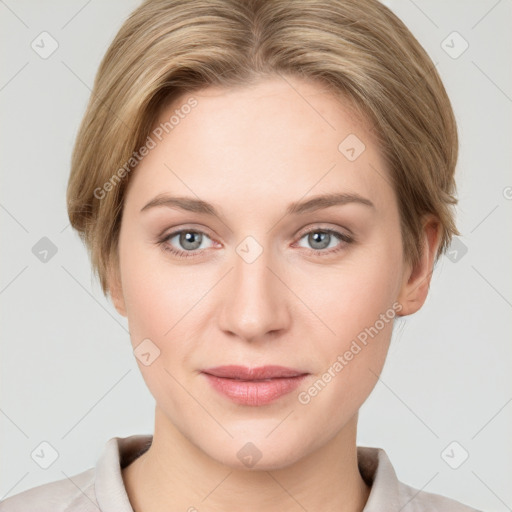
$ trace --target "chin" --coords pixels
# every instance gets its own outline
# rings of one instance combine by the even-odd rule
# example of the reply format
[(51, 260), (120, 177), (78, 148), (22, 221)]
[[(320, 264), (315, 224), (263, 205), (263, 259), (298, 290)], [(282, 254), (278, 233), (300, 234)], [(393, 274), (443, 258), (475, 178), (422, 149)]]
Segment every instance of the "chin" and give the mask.
[(257, 471), (266, 471), (283, 469), (297, 462), (315, 448), (315, 442), (307, 443), (303, 436), (298, 435), (298, 431), (283, 430), (278, 436), (273, 433), (268, 436), (269, 429), (265, 429), (263, 434), (259, 428), (252, 433), (250, 428), (246, 428), (244, 434), (237, 435), (232, 439), (225, 439), (222, 443), (206, 444), (202, 440), (200, 448), (205, 454), (218, 462), (234, 470)]

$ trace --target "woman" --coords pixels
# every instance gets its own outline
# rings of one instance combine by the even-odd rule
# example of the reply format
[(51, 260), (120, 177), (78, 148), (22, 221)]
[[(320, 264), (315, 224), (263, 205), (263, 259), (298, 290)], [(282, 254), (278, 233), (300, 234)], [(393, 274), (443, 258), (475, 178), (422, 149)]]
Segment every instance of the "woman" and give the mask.
[(132, 346), (145, 381), (156, 402), (154, 435), (110, 439), (95, 469), (21, 493), (0, 503), (0, 510), (75, 510), (130, 511), (191, 510), (456, 511), (475, 510), (451, 499), (418, 490), (399, 482), (384, 449), (356, 446), (358, 411), (374, 387), (385, 361), (395, 317), (414, 314), (425, 302), (434, 265), (457, 231), (453, 216), (458, 135), (449, 99), (430, 58), (400, 20), (375, 0), (146, 0), (125, 22), (103, 59), (75, 146), (68, 190), (69, 220), (84, 240), (105, 294), (110, 296), (118, 312), (128, 319)]

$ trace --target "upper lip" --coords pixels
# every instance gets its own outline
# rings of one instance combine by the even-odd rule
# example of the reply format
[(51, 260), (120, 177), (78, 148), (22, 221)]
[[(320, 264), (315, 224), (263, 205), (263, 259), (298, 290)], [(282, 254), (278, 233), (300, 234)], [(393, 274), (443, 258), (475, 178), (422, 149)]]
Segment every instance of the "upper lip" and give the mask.
[(270, 365), (251, 368), (237, 365), (228, 365), (209, 368), (202, 371), (204, 373), (217, 377), (244, 380), (259, 380), (277, 378), (288, 378), (306, 375), (306, 373), (298, 370), (286, 367), (274, 365)]

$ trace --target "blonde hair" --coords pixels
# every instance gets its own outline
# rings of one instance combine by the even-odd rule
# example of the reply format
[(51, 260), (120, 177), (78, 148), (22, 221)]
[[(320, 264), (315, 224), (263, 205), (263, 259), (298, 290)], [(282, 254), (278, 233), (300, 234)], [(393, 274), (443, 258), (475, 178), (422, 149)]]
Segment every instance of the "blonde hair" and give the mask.
[(440, 221), (441, 239), (435, 260), (445, 251), (453, 235), (457, 234), (452, 207), (456, 203), (454, 174), (458, 151), (457, 128), (450, 101), (434, 65), (426, 52), (402, 22), (386, 7), (375, 0), (146, 0), (126, 20), (108, 49), (100, 65), (89, 102), (74, 147), (67, 193), (68, 212), (71, 224), (79, 233), (89, 252), (93, 269), (98, 276), (105, 296), (109, 293), (108, 278), (110, 270), (118, 271), (118, 243), (124, 197), (131, 167), (136, 167), (135, 152), (143, 146), (163, 105), (184, 94), (213, 85), (232, 87), (253, 83), (258, 79), (280, 75), (290, 75), (321, 82), (352, 104), (367, 119), (378, 136), (379, 147), (389, 167), (400, 213), (404, 258), (414, 265), (422, 253), (422, 223), (425, 214), (433, 213)]

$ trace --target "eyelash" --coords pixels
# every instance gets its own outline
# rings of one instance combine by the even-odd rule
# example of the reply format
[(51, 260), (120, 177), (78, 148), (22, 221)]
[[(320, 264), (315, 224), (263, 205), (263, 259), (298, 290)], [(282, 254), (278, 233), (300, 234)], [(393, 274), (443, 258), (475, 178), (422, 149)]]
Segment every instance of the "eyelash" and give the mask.
[[(310, 249), (304, 248), (311, 255), (324, 257), (329, 256), (344, 249), (345, 244), (351, 244), (355, 241), (353, 237), (341, 232), (331, 229), (314, 227), (301, 234), (299, 241), (303, 238), (311, 233), (323, 233), (332, 235), (339, 239), (342, 243), (333, 249), (324, 249), (320, 250), (316, 249)], [(169, 246), (167, 242), (175, 236), (184, 233), (192, 233), (205, 235), (209, 238), (207, 234), (201, 231), (192, 229), (182, 229), (171, 233), (160, 239), (157, 243), (164, 251), (168, 252), (177, 257), (182, 258), (197, 257), (204, 249), (197, 249), (194, 251), (182, 251)]]

